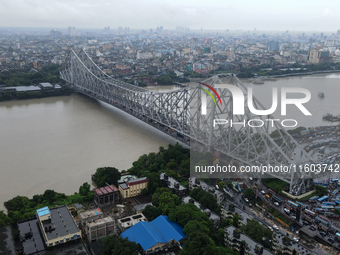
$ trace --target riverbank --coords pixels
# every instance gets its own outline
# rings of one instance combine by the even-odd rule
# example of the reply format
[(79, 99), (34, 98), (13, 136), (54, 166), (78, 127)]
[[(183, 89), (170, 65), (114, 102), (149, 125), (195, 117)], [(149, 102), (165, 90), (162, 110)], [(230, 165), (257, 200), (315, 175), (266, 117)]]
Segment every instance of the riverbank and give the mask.
[(73, 90), (65, 86), (60, 87), (62, 88), (50, 90), (32, 91), (23, 91), (25, 92), (17, 91), (9, 91), (4, 89), (0, 91), (0, 102), (7, 101), (16, 100), (33, 99), (50, 97), (61, 96), (68, 96), (72, 94)]
[(276, 78), (280, 78), (294, 76), (312, 75), (315, 74), (321, 74), (326, 73), (324, 74), (333, 73), (340, 73), (340, 70), (327, 70), (323, 71), (317, 71), (309, 72), (297, 73), (293, 73), (280, 75), (276, 75), (260, 76), (263, 77)]

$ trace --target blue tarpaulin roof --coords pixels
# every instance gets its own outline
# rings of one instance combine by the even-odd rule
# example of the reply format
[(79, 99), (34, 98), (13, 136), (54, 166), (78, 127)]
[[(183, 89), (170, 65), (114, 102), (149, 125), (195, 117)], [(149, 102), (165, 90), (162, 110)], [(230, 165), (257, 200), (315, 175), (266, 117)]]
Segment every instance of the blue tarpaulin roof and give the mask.
[(37, 210), (37, 212), (38, 216), (41, 217), (45, 215), (50, 214), (50, 211), (48, 207), (44, 207)]
[(177, 242), (183, 238), (187, 238), (183, 231), (183, 228), (177, 223), (170, 221), (167, 216), (160, 216), (151, 222), (140, 222), (138, 223), (121, 234), (121, 238), (128, 238), (129, 241), (135, 242), (141, 245), (144, 250), (145, 251), (149, 249), (153, 246), (158, 243), (167, 243), (174, 238)]

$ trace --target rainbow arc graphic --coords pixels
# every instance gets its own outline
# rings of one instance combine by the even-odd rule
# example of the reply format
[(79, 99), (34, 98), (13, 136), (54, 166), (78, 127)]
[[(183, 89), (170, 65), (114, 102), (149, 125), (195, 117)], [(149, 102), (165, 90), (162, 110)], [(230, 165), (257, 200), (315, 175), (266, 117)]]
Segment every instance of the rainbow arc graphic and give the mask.
[[(213, 87), (207, 84), (203, 83), (198, 83), (205, 86), (211, 90), (217, 97), (218, 98), (221, 105), (222, 107), (222, 102), (220, 97), (219, 95)], [(211, 92), (203, 88), (199, 87), (197, 87), (208, 94), (213, 100), (216, 106), (217, 106), (216, 100), (215, 99)]]

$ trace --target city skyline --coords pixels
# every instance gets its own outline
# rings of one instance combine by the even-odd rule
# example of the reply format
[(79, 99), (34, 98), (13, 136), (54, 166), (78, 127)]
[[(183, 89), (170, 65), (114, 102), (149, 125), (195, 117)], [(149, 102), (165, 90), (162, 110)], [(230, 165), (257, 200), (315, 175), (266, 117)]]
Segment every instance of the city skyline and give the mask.
[(340, 9), (340, 3), (335, 1), (286, 1), (282, 3), (270, 2), (263, 0), (254, 2), (249, 0), (238, 2), (216, 0), (208, 2), (187, 0), (183, 1), (139, 1), (133, 0), (121, 2), (111, 2), (106, 0), (92, 1), (50, 1), (35, 0), (29, 1), (18, 0), (14, 1), (0, 1), (0, 25), (7, 27), (25, 27), (58, 28), (72, 26), (82, 29), (87, 28), (102, 29), (107, 26), (116, 29), (121, 26), (133, 29), (146, 29), (162, 26), (166, 29), (174, 29), (179, 26), (197, 30), (224, 30), (228, 29), (233, 30), (284, 31), (337, 31), (340, 19), (336, 14)]

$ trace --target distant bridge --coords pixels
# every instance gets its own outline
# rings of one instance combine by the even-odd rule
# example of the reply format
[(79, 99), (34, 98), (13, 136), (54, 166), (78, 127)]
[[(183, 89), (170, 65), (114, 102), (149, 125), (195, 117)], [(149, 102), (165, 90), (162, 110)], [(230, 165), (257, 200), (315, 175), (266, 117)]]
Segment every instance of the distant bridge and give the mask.
[[(279, 122), (265, 121), (269, 119), (275, 119), (272, 115), (262, 116), (252, 114), (247, 107), (247, 89), (234, 74), (219, 74), (202, 82), (213, 87), (219, 84), (231, 84), (240, 88), (245, 96), (245, 115), (233, 115), (233, 97), (229, 90), (216, 88), (223, 104), (215, 104), (211, 99), (207, 104), (207, 114), (202, 116), (201, 101), (205, 92), (197, 87), (188, 87), (164, 93), (154, 92), (114, 79), (103, 72), (92, 60), (83, 49), (78, 53), (71, 49), (60, 72), (60, 77), (73, 89), (81, 93), (114, 106), (139, 119), (184, 143), (196, 149), (207, 149), (213, 152), (219, 151), (225, 159), (244, 165), (258, 165), (297, 164), (313, 161), (304, 150), (285, 130)], [(239, 127), (220, 125), (213, 127), (213, 119), (231, 119), (235, 122), (247, 121), (253, 119), (261, 119), (265, 124), (260, 127), (249, 127), (248, 125)], [(300, 172), (277, 175), (275, 177), (290, 183), (290, 191), (304, 188), (304, 181), (301, 181), (301, 177), (305, 177)], [(253, 97), (253, 105), (258, 110), (265, 109), (257, 99)], [(270, 136), (271, 124), (278, 133), (274, 141)], [(299, 155), (294, 156), (298, 150)]]

